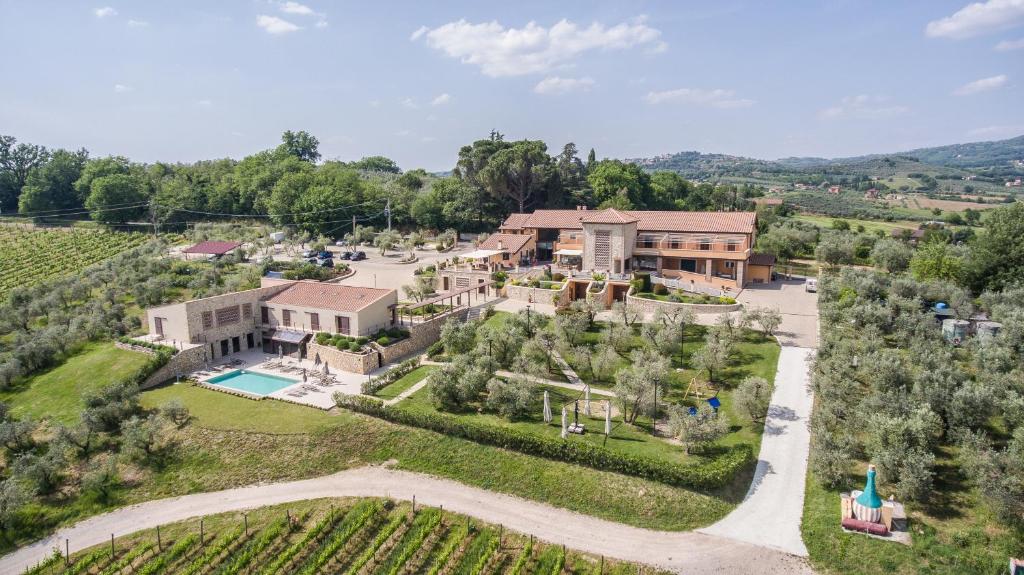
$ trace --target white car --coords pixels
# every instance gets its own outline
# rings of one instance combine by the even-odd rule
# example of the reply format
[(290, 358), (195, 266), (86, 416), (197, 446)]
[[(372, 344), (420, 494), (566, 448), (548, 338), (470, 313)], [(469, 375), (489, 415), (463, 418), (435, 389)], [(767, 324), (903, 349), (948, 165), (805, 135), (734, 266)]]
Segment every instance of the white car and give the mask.
[(805, 283), (805, 291), (810, 292), (817, 292), (817, 280), (814, 278), (808, 278)]

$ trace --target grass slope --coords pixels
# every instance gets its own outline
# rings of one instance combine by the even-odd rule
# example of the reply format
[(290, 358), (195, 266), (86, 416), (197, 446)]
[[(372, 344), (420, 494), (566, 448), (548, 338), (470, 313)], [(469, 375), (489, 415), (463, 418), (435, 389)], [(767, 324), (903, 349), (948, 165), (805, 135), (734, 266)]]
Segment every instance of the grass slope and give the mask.
[(11, 404), (13, 412), (17, 417), (30, 416), (36, 419), (49, 418), (57, 422), (68, 424), (75, 423), (83, 407), (82, 394), (103, 387), (121, 379), (144, 365), (150, 359), (146, 354), (119, 349), (109, 342), (87, 344), (83, 349), (62, 364), (47, 371), (33, 375), (17, 385), (11, 390), (0, 393), (0, 400)]

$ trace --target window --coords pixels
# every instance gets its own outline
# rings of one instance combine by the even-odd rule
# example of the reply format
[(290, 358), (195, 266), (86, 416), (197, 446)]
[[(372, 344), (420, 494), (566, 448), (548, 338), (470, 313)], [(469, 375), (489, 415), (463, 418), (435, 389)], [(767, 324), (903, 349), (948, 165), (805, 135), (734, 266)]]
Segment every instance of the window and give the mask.
[(269, 310), (266, 306), (261, 306), (261, 319), (262, 323), (266, 324), (270, 324)]
[(737, 251), (740, 243), (739, 240), (728, 240), (727, 243), (726, 250), (732, 252)]
[(285, 327), (291, 327), (291, 310), (284, 309), (286, 310), (282, 310), (282, 322)]
[(311, 330), (316, 331), (320, 331), (319, 314), (317, 313), (309, 313), (310, 322), (310, 326)]
[(336, 316), (336, 329), (339, 334), (348, 335), (350, 334), (350, 319), (345, 316)]
[(699, 241), (699, 249), (703, 251), (707, 251), (711, 250), (712, 243), (710, 238), (701, 238)]
[(735, 267), (735, 262), (731, 261), (728, 261), (724, 262), (724, 267), (727, 269), (734, 269)]
[(162, 336), (164, 335), (163, 322), (163, 318), (155, 317), (154, 320), (155, 330), (158, 335)]
[(242, 305), (242, 317), (247, 320), (252, 318), (252, 303), (246, 303)]
[(215, 310), (215, 314), (218, 326), (234, 324), (240, 322), (240, 315), (239, 306), (235, 305), (235, 306), (226, 307)]
[(209, 329), (213, 327), (213, 311), (203, 311), (202, 314), (202, 323), (203, 329)]

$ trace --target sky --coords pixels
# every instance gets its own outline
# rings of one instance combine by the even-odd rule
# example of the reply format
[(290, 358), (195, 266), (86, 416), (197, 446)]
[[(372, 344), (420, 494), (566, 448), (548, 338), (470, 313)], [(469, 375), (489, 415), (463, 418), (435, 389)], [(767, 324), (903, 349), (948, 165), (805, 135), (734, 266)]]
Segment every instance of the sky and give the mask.
[(284, 130), (306, 130), (318, 138), (323, 159), (354, 160), (371, 154), (392, 157), (403, 169), (451, 170), (460, 147), (497, 130), (508, 139), (542, 139), (555, 154), (569, 141), (602, 157), (632, 158), (691, 150), (773, 159), (791, 156), (839, 157), (971, 141), (1000, 139), (1024, 134), (1024, 0), (950, 1), (943, 0), (802, 2), (564, 1), (355, 2), (247, 0), (161, 2), (0, 0), (0, 133), (53, 148), (87, 148), (93, 156), (122, 155), (141, 162), (236, 158), (275, 146)]

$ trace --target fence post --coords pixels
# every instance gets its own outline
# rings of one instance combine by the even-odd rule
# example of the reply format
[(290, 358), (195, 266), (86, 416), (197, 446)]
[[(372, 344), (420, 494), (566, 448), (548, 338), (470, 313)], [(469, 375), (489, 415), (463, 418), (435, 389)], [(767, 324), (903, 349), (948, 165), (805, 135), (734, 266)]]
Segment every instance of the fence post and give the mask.
[(65, 562), (66, 566), (70, 565), (70, 556), (69, 543), (69, 539), (66, 538), (65, 542), (66, 544)]
[(245, 534), (247, 537), (248, 533), (248, 529), (247, 512), (243, 514), (244, 526)]
[(115, 553), (114, 539), (114, 535), (115, 534), (111, 533), (110, 545), (111, 549), (111, 559), (113, 560)]
[(416, 510), (416, 498), (415, 493), (412, 498), (412, 514), (414, 517)]
[(162, 544), (160, 530), (160, 526), (158, 525), (157, 524), (156, 529), (158, 548), (159, 551), (162, 551)]
[(201, 546), (205, 546), (204, 525), (204, 518), (200, 518), (200, 538)]
[(600, 557), (599, 575), (603, 575), (604, 558), (602, 554)]

